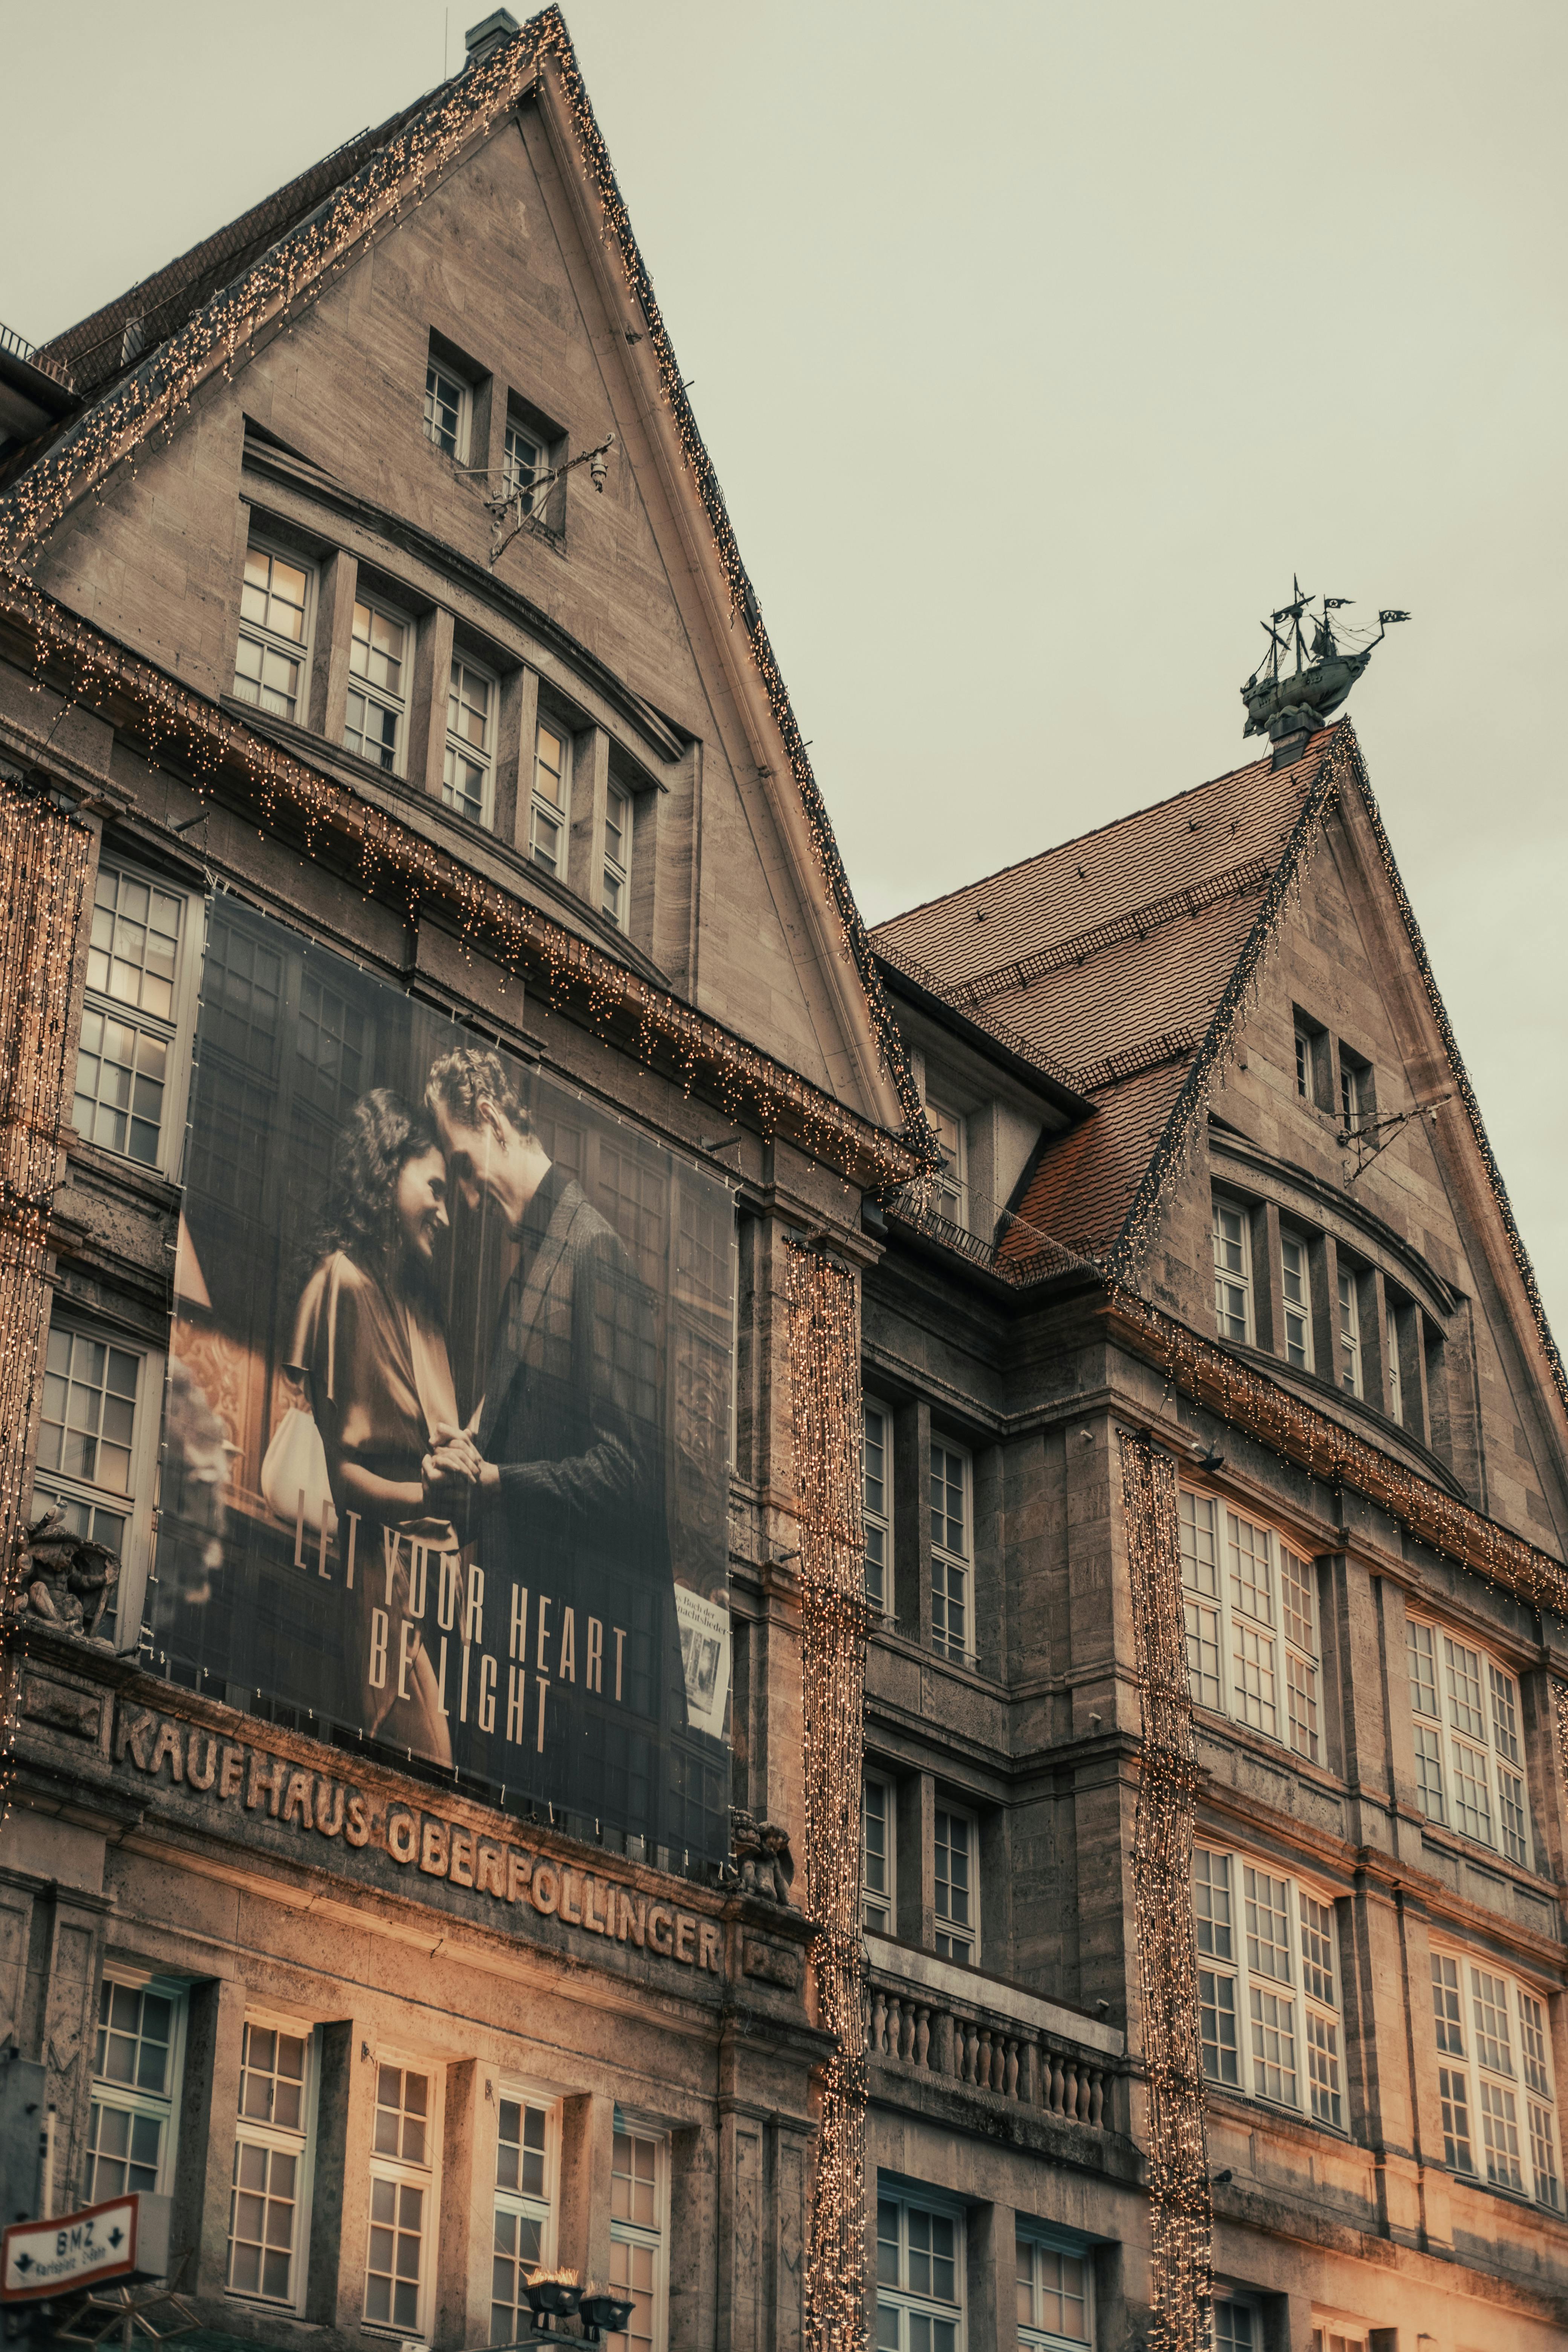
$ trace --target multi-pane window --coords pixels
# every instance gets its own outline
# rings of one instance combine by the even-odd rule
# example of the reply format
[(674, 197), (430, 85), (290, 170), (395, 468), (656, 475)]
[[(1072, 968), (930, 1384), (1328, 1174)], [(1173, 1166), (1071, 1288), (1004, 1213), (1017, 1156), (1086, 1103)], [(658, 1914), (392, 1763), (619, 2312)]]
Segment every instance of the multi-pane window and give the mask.
[(960, 2215), (914, 2200), (879, 2193), (877, 2210), (877, 2256), (876, 2352), (959, 2352), (962, 2337), (963, 2293), (963, 2224)]
[(614, 2134), (612, 2173), (610, 2270), (610, 2292), (634, 2304), (625, 2329), (605, 2338), (621, 2352), (662, 2352), (666, 2332), (666, 2228), (668, 2143), (664, 2138), (619, 2121)]
[(191, 899), (107, 861), (100, 866), (95, 890), (83, 1013), (74, 1087), (72, 1121), (82, 1139), (150, 1167), (166, 1166), (171, 1154), (170, 1093), (177, 1065), (177, 1041), (184, 1011), (186, 968), (190, 958)]
[(1197, 1846), (1193, 1858), (1193, 1895), (1199, 1983), (1200, 2035), (1205, 2074), (1209, 2080), (1302, 2112), (1337, 2128), (1344, 2122), (1335, 1922), (1331, 1904), (1294, 1880), (1221, 1851)]
[(1249, 1220), (1247, 1212), (1236, 1202), (1215, 1195), (1212, 1206), (1212, 1237), (1216, 1327), (1220, 1338), (1240, 1344), (1250, 1344), (1255, 1329), (1253, 1305)]
[(1321, 1761), (1322, 1744), (1315, 1576), (1310, 1563), (1292, 1551), (1273, 1530), (1224, 1509), (1224, 1548), (1221, 1551), (1222, 1505), (1217, 1497), (1183, 1488), (1179, 1497), (1179, 1528), (1190, 1685), (1196, 1703), (1230, 1716), (1289, 1747), (1309, 1761)]
[(1310, 1373), (1313, 1368), (1310, 1271), (1309, 1246), (1303, 1238), (1287, 1232), (1280, 1233), (1282, 1274), (1282, 1318), (1286, 1357), (1291, 1367)]
[(1294, 1033), (1294, 1063), (1297, 1096), (1302, 1100), (1309, 1101), (1312, 1100), (1312, 1045), (1310, 1037), (1298, 1024)]
[(1432, 1995), (1446, 2163), (1455, 2171), (1474, 2176), (1555, 2210), (1563, 2210), (1553, 2090), (1544, 2001), (1517, 1980), (1490, 1967), (1436, 1948), (1431, 1952)]
[(1407, 1656), (1418, 1796), (1426, 1816), (1501, 1853), (1525, 1868), (1532, 1865), (1517, 1684), (1492, 1658), (1421, 1619), (1407, 1618)]
[(1363, 1118), (1370, 1116), (1373, 1107), (1370, 1069), (1353, 1056), (1342, 1045), (1340, 1051), (1341, 1105), (1345, 1131), (1353, 1131)]
[(100, 1990), (89, 2123), (84, 2202), (90, 2204), (134, 2191), (167, 2193), (174, 2166), (174, 2115), (180, 2078), (184, 2021), (184, 1996), (178, 1990), (156, 1984), (132, 1984), (105, 1977)]
[(960, 1113), (927, 1097), (926, 1115), (934, 1132), (942, 1160), (942, 1171), (936, 1181), (935, 1204), (940, 1214), (951, 1223), (967, 1229), (968, 1213), (965, 1118)]
[(879, 1933), (892, 1934), (895, 1913), (895, 1792), (891, 1784), (877, 1775), (866, 1774), (863, 1783), (862, 1853), (862, 1912), (865, 1927)]
[(934, 1813), (934, 1896), (936, 1952), (939, 1958), (973, 1965), (979, 1960), (978, 1824), (972, 1815), (938, 1804)]
[[(140, 1568), (147, 1517), (155, 1471), (161, 1381), (159, 1360), (56, 1322), (51, 1324), (47, 1339), (34, 1486), (34, 1513), (58, 1507), (71, 1533), (112, 1550), (127, 1571)], [(134, 1596), (127, 1584), (115, 1598), (132, 1606), (127, 1623), (137, 1622)], [(100, 1636), (113, 1638), (113, 1609), (97, 1629)]]
[(1068, 2252), (1018, 2234), (1016, 2239), (1016, 2292), (1017, 2342), (1021, 2352), (1036, 2352), (1036, 2348), (1093, 2343), (1091, 2267), (1080, 2252)]
[(1213, 2336), (1214, 2352), (1260, 2352), (1263, 2341), (1260, 2316), (1255, 2305), (1221, 2294), (1213, 2305)]
[(531, 856), (550, 873), (563, 877), (565, 868), (565, 841), (570, 793), (570, 743), (565, 732), (542, 718), (536, 727), (531, 810)]
[(608, 786), (605, 811), (601, 904), (604, 916), (619, 929), (626, 929), (629, 898), (629, 875), (632, 843), (633, 814), (632, 797), (626, 788), (611, 780)]
[(499, 2102), (499, 2126), (493, 2232), (490, 2343), (515, 2343), (533, 2324), (522, 2290), (532, 2272), (554, 2262), (553, 2200), (557, 2139), (554, 2107), (521, 2095), (508, 2097), (503, 2092)]
[(426, 436), (439, 450), (460, 464), (467, 461), (471, 390), (453, 370), (432, 358), (427, 364), (424, 412)]
[(388, 772), (401, 772), (406, 702), (406, 665), (408, 625), (395, 614), (362, 598), (353, 607), (344, 738), (345, 747)]
[(863, 1488), (864, 1578), (866, 1601), (873, 1610), (885, 1614), (889, 1607), (892, 1542), (892, 1508), (893, 1426), (891, 1412), (877, 1402), (866, 1398), (863, 1408), (862, 1485)]
[(498, 691), (495, 682), (483, 671), (460, 657), (453, 657), (450, 674), (443, 780), (443, 804), (488, 827), (493, 819), (492, 781), (495, 719)]
[(506, 497), (519, 500), (522, 514), (534, 512), (536, 486), (546, 467), (545, 452), (539, 439), (518, 422), (509, 420), (504, 431), (503, 470)]
[(1364, 1392), (1358, 1284), (1354, 1272), (1342, 1261), (1337, 1269), (1338, 1343), (1337, 1359), (1340, 1386), (1359, 1399)]
[(308, 653), (312, 575), (308, 566), (265, 547), (252, 545), (246, 553), (233, 692), (237, 698), (289, 720), (303, 721), (303, 693)]
[(229, 2212), (226, 2286), (233, 2294), (294, 2307), (299, 2305), (306, 2241), (306, 2166), (309, 2124), (309, 2033), (247, 2019), (243, 2027), (237, 2118)]
[(1352, 2322), (1331, 2321), (1314, 2325), (1311, 2333), (1310, 2352), (1367, 2352), (1369, 2330), (1363, 2326)]
[(973, 1654), (973, 1630), (971, 1600), (971, 1463), (967, 1453), (934, 1438), (931, 1445), (928, 1489), (933, 1647), (952, 1658), (963, 1660)]
[(424, 2336), (427, 2326), (430, 2231), (435, 2219), (433, 2079), (426, 2072), (382, 2062), (377, 2067), (370, 2177), (370, 2205), (364, 2305), (365, 2323), (411, 2336)]
[(1385, 1356), (1387, 1370), (1388, 1407), (1391, 1418), (1403, 1427), (1405, 1420), (1401, 1342), (1410, 1310), (1399, 1307), (1389, 1297), (1386, 1315)]

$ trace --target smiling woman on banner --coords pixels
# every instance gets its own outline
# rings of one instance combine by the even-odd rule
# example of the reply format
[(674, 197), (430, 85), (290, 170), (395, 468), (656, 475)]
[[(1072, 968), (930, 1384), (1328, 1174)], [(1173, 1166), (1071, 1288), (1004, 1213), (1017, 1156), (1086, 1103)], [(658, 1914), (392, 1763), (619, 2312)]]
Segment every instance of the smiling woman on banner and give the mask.
[(436, 1261), (448, 1230), (446, 1160), (431, 1123), (387, 1089), (375, 1089), (356, 1103), (342, 1133), (321, 1223), (317, 1262), (299, 1304), (290, 1370), (302, 1379), (321, 1438), (337, 1516), (337, 1575), (346, 1582), (353, 1539), (353, 1587), (345, 1591), (344, 1706), (369, 1734), (446, 1765), (451, 1761), (449, 1733), (418, 1622), (435, 1621), (436, 1591), (439, 1557), (458, 1550), (453, 1528), (427, 1514), (419, 1465), (434, 1443), (458, 1429), (458, 1415), (445, 1337)]

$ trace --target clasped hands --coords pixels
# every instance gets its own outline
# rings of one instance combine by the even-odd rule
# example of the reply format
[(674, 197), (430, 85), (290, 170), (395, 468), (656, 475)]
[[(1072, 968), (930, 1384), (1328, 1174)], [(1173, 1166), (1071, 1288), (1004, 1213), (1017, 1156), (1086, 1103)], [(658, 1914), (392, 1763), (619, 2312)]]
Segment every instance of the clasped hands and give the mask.
[(426, 1507), (450, 1513), (499, 1486), (499, 1470), (480, 1455), (470, 1432), (443, 1423), (437, 1426), (435, 1444), (422, 1460), (421, 1476)]

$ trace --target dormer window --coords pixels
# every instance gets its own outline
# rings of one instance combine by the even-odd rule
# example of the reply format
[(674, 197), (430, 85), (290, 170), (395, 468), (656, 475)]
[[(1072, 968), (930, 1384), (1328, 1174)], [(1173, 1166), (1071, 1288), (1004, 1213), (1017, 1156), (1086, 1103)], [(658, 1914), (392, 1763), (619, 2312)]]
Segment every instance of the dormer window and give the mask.
[(943, 1165), (936, 1188), (937, 1213), (950, 1223), (960, 1227), (967, 1226), (967, 1179), (964, 1122), (962, 1115), (928, 1097), (926, 1106), (927, 1117), (935, 1133)]

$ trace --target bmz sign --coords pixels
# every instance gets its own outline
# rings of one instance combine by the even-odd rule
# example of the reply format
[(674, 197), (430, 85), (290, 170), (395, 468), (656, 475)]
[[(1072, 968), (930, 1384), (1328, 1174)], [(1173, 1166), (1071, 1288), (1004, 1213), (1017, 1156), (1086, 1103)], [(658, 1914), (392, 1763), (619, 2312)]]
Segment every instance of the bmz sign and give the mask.
[(17, 2222), (5, 2229), (0, 2266), (0, 2298), (8, 2303), (53, 2296), (127, 2274), (136, 2268), (140, 2198), (134, 2193), (67, 2215)]

